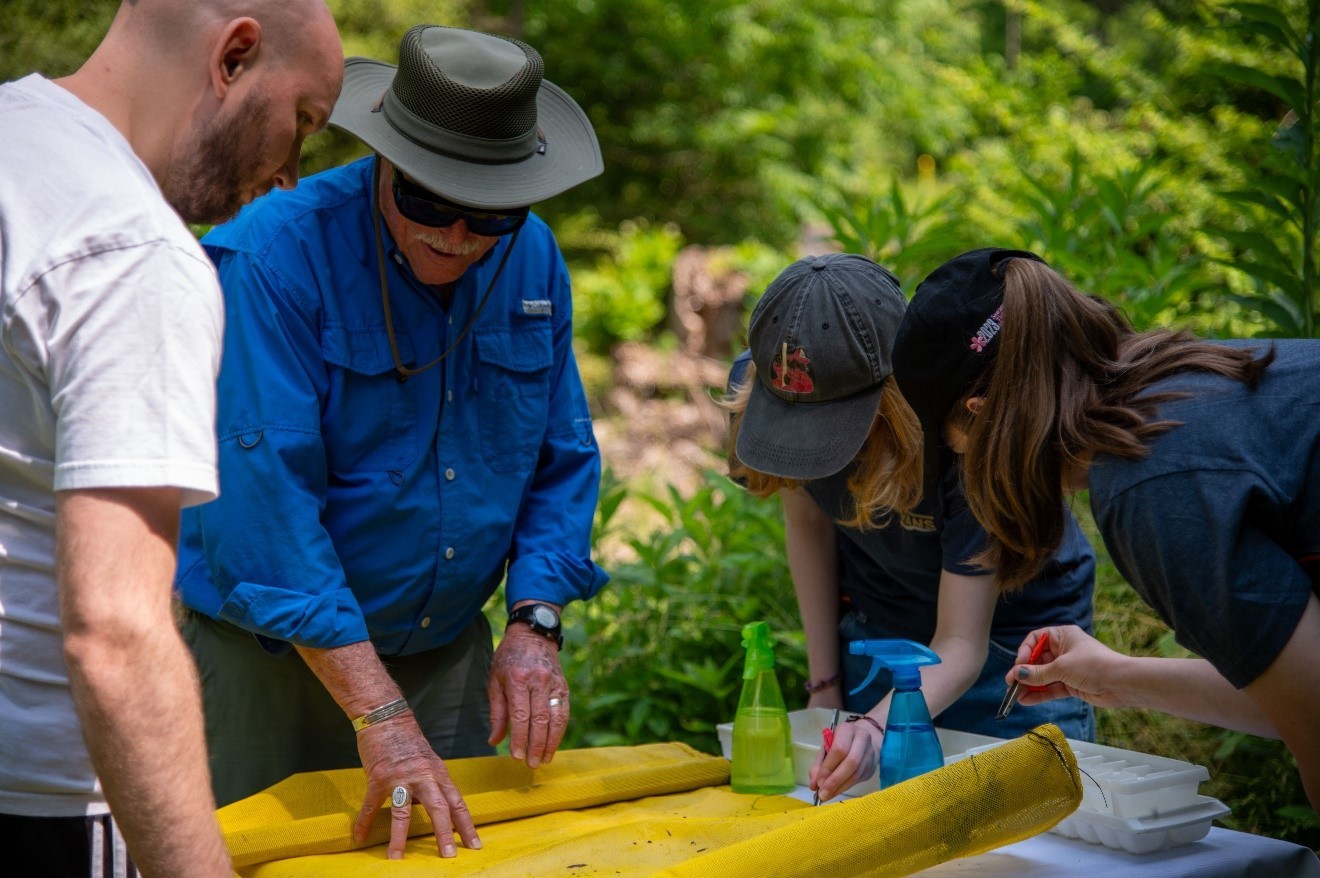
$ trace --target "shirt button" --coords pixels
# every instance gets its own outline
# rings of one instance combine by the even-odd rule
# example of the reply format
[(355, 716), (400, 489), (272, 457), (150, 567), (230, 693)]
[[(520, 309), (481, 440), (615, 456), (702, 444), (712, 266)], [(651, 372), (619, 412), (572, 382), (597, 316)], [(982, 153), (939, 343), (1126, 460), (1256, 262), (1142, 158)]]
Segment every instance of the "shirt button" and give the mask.
[(455, 477), (455, 471), (451, 468), (447, 468), (444, 473), (446, 480), (452, 481)]
[(423, 628), (428, 628), (431, 622), (430, 616), (422, 618), (420, 625)]
[(446, 392), (446, 401), (452, 402), (453, 395), (452, 394), (452, 390), (450, 390)]
[(451, 559), (455, 556), (455, 551), (453, 547), (448, 547), (445, 551), (445, 559)]

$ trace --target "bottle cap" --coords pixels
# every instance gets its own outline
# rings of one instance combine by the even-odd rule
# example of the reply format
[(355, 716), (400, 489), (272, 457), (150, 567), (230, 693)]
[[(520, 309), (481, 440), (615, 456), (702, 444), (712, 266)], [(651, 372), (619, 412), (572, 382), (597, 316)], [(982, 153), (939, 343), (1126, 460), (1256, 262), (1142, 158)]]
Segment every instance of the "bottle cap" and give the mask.
[(745, 625), (742, 631), (742, 645), (746, 650), (746, 659), (744, 669), (744, 679), (749, 679), (760, 671), (768, 670), (774, 668), (773, 642), (768, 624), (762, 620)]

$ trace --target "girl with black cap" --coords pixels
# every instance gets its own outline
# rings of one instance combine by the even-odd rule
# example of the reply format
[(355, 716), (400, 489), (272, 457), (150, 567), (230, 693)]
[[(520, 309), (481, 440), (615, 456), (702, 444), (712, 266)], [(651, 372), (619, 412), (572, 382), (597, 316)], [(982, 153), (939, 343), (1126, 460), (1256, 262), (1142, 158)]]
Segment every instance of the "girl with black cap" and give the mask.
[(864, 720), (839, 725), (832, 750), (813, 769), (813, 785), (825, 800), (872, 774), (888, 710), (890, 678), (884, 671), (863, 691), (851, 693), (867, 676), (871, 660), (848, 653), (849, 641), (899, 637), (931, 645), (943, 663), (923, 669), (923, 691), (939, 726), (977, 733), (1014, 737), (1043, 722), (1057, 722), (1070, 738), (1093, 738), (1091, 707), (1075, 698), (994, 720), (1017, 644), (1027, 632), (1044, 625), (1090, 625), (1094, 553), (1069, 517), (1066, 538), (1033, 589), (1021, 599), (999, 602), (993, 572), (966, 562), (985, 548), (985, 535), (968, 513), (955, 481), (934, 480), (922, 499), (922, 441), (916, 418), (891, 379), (890, 351), (907, 304), (895, 277), (873, 261), (853, 254), (803, 258), (786, 269), (767, 289), (753, 313), (749, 329), (750, 349), (734, 363), (727, 404), (733, 415), (728, 445), (731, 475), (759, 497), (779, 493), (785, 510), (787, 554), (807, 638), (810, 706), (844, 708), (864, 714)]
[(1097, 524), (1120, 572), (1175, 631), (1178, 641), (1202, 659), (1133, 658), (1116, 654), (1075, 628), (1055, 627), (1031, 632), (1017, 650), (1022, 663), (1043, 636), (1049, 640), (1041, 662), (1016, 666), (1007, 678), (1050, 688), (1022, 697), (1026, 705), (1074, 694), (1100, 706), (1139, 706), (1283, 740), (1296, 758), (1312, 805), (1320, 802), (1320, 525), (1320, 340), (1210, 343), (1170, 329), (1136, 333), (1110, 303), (1081, 293), (1032, 253), (978, 249), (937, 268), (918, 288), (898, 334), (893, 354), (894, 376), (924, 426), (928, 460), (946, 443), (960, 453), (967, 504), (991, 537), (979, 560), (997, 568), (1001, 590), (1031, 592), (1029, 583), (1067, 533), (1063, 495), (1087, 488)]

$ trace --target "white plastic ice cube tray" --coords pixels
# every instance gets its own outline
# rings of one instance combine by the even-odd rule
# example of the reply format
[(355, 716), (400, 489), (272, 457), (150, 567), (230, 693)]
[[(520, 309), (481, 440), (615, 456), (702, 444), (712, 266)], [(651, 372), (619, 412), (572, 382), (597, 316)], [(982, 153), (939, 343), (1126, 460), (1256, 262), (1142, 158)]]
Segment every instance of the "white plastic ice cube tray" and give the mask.
[[(1207, 835), (1212, 821), (1231, 811), (1216, 799), (1198, 795), (1199, 784), (1210, 777), (1207, 768), (1180, 760), (1068, 739), (1082, 773), (1083, 800), (1076, 811), (1050, 830), (1058, 834), (1134, 853), (1146, 853), (1195, 841)], [(817, 708), (789, 712), (793, 746), (795, 781), (807, 786), (809, 769), (821, 744), (821, 729), (828, 728), (833, 710)], [(946, 764), (964, 759), (1004, 743), (1003, 739), (937, 728)], [(725, 759), (732, 755), (732, 723), (724, 723), (717, 727)], [(844, 793), (848, 797), (864, 795), (878, 790), (876, 776)]]

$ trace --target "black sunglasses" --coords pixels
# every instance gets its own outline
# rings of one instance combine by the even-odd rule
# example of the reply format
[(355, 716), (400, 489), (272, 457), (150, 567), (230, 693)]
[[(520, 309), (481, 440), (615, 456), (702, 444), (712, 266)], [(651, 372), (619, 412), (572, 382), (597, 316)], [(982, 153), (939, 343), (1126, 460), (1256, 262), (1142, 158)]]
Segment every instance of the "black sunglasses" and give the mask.
[(409, 179), (396, 169), (393, 174), (392, 188), (395, 204), (399, 211), (406, 219), (425, 226), (441, 228), (449, 227), (461, 219), (472, 234), (483, 236), (500, 236), (511, 234), (525, 222), (529, 212), (529, 206), (504, 212), (481, 210), (449, 202)]

